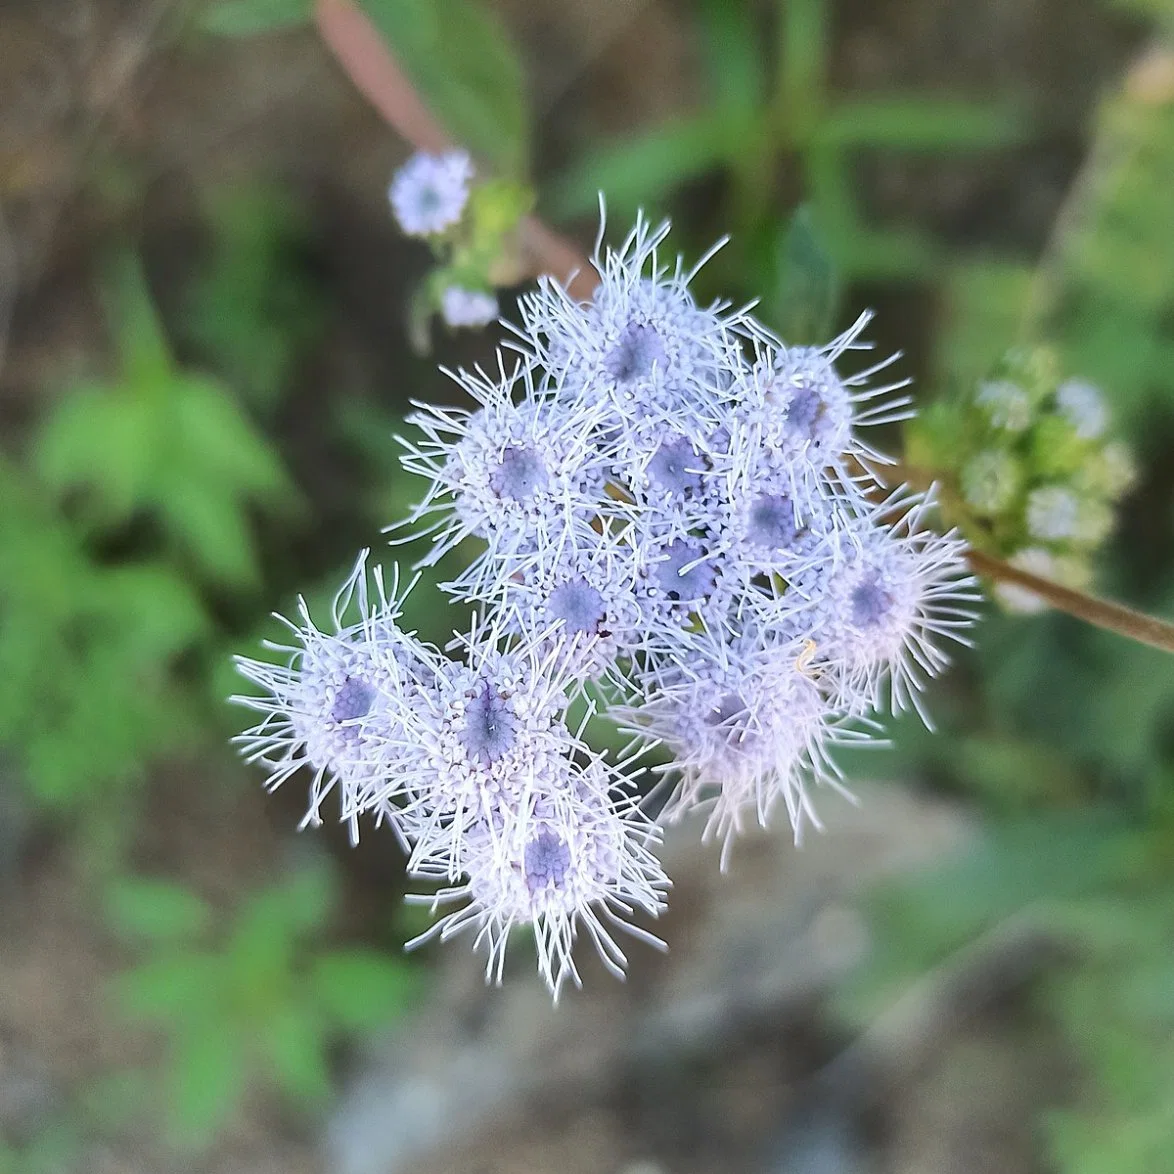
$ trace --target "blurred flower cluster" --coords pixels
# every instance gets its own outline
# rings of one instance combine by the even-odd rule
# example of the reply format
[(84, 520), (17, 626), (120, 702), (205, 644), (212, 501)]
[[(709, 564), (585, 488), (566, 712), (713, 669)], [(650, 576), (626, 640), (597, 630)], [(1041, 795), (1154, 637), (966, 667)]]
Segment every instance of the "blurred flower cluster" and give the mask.
[[(548, 278), (521, 301), (519, 322), (493, 370), (449, 372), (473, 406), (420, 408), (402, 460), (427, 486), (402, 530), (431, 536), (430, 564), (471, 538), (480, 551), (445, 591), (478, 605), (473, 626), (444, 651), (425, 644), (397, 624), (403, 594), (361, 558), (322, 631), (303, 608), (282, 664), (240, 659), (240, 669), (264, 694), (240, 699), (262, 718), (240, 741), (276, 786), (304, 767), (311, 771), (310, 823), (333, 792), (356, 837), (361, 815), (391, 826), (408, 853), (410, 873), (441, 886), (425, 900), (449, 908), (428, 933), (445, 938), (470, 928), (500, 981), (510, 927), (533, 926), (540, 972), (556, 994), (566, 981), (580, 982), (572, 947), (583, 934), (617, 975), (627, 964), (614, 931), (656, 941), (631, 918), (661, 912), (669, 883), (656, 856), (660, 825), (702, 807), (724, 854), (741, 826), (784, 809), (795, 832), (817, 822), (810, 796), (813, 783), (841, 784), (832, 754), (836, 745), (871, 738), (878, 714), (922, 706), (921, 691), (948, 663), (942, 643), (963, 638), (977, 597), (960, 538), (927, 528), (928, 496), (886, 488), (885, 457), (862, 438), (859, 429), (909, 415), (902, 383), (884, 381), (887, 360), (847, 377), (837, 369), (862, 343), (867, 315), (824, 348), (787, 347), (744, 310), (698, 305), (689, 288), (698, 270), (663, 263), (659, 251), (669, 227), (640, 220), (617, 249), (596, 245), (597, 290), (585, 304)], [(606, 708), (632, 738), (615, 762), (590, 747), (568, 713), (574, 702), (580, 712)], [(404, 193), (414, 172), (405, 170), (392, 190), (400, 218), (435, 216), (448, 195), (412, 202)], [(651, 792), (641, 796), (639, 762), (655, 746), (671, 756)]]
[(516, 282), (520, 276), (515, 237), (519, 219), (528, 211), (532, 197), (525, 187), (507, 180), (487, 179), (476, 182), (474, 166), (466, 151), (455, 149), (436, 155), (417, 153), (397, 172), (387, 192), (392, 212), (403, 233), (428, 242), (438, 263), (417, 292), (411, 307), (410, 333), (417, 350), (429, 350), (428, 326), (432, 315), (437, 313), (449, 329), (477, 329), (492, 323), (499, 313), (495, 287)]
[[(1136, 476), (1131, 454), (1122, 441), (1109, 439), (1109, 412), (1100, 389), (1085, 380), (1062, 377), (1056, 355), (1046, 347), (1013, 349), (971, 395), (936, 402), (912, 430), (906, 449), (912, 464), (934, 469), (950, 478), (943, 509), (974, 543), (1024, 569), (1076, 589), (1086, 589), (1092, 578), (1091, 557), (1113, 530), (1116, 505)], [(1039, 597), (1013, 584), (999, 583), (995, 593), (1010, 611), (1038, 611), (1046, 605)]]

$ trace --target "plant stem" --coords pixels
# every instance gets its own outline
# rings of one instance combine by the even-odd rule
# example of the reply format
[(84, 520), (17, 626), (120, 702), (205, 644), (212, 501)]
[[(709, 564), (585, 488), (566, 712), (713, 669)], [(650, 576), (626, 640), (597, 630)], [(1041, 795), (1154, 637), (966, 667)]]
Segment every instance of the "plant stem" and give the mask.
[(1174, 624), (1124, 606), (1068, 588), (979, 551), (971, 550), (968, 556), (971, 567), (978, 573), (992, 579), (1018, 585), (1036, 594), (1053, 607), (1094, 625), (1169, 653), (1174, 653)]

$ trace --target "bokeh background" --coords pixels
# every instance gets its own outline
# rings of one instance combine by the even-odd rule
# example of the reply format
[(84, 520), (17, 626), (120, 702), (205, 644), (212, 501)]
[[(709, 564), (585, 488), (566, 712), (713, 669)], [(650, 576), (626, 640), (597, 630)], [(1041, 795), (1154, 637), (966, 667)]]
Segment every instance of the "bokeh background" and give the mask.
[[(669, 955), (634, 950), (627, 985), (586, 967), (586, 986), (553, 1011), (520, 943), (504, 990), (485, 989), (467, 942), (402, 955), (422, 918), (403, 906), (402, 858), (386, 832), (351, 850), (340, 827), (296, 833), (305, 795), (296, 779), (271, 798), (227, 746), (246, 718), (223, 700), (237, 688), (229, 657), (280, 633), (269, 612), (327, 600), (355, 558), (415, 498), (392, 439), (410, 399), (454, 400), (437, 368), (490, 357), (497, 336), (422, 327), (413, 300), (430, 267), (428, 250), (399, 236), (387, 209), (387, 181), (413, 149), (366, 101), (325, 44), (304, 0), (5, 0), (0, 10), (0, 1172), (219, 1172), (674, 1174), (1156, 1174), (1174, 1170), (1174, 661), (1061, 616), (988, 617), (930, 701), (938, 732), (895, 727), (892, 748), (849, 764), (861, 805), (823, 797), (827, 833), (795, 850), (784, 830), (749, 838), (724, 878), (691, 827), (670, 835)], [(1041, 341), (1103, 391), (1141, 472), (1097, 567), (1099, 590), (1165, 616), (1174, 608), (1174, 7), (1166, 0), (362, 0), (361, 6), (433, 111), (491, 173), (531, 185), (541, 217), (589, 249), (600, 189), (618, 226), (639, 207), (674, 216), (676, 245), (692, 260), (725, 232), (734, 238), (701, 275), (701, 294), (749, 301), (791, 340), (812, 341), (873, 306), (878, 346), (899, 351), (921, 402), (973, 385), (1011, 344)], [(410, 621), (438, 640), (461, 621), (426, 580), (411, 598)]]

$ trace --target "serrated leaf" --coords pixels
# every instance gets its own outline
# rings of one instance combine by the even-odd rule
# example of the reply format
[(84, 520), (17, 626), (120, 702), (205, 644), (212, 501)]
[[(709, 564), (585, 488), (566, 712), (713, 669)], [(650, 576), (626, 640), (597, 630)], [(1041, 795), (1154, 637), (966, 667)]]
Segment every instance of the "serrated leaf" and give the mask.
[(182, 1033), (173, 1045), (167, 1081), (168, 1103), (166, 1108), (167, 1132), (172, 1143), (184, 1148), (200, 1148), (210, 1143), (228, 1122), (237, 1107), (246, 1082), (245, 1039), (226, 1025), (213, 1023)]
[(312, 13), (312, 0), (219, 0), (201, 12), (198, 25), (206, 32), (226, 37), (241, 37), (291, 28), (309, 21)]
[(114, 931), (127, 938), (154, 942), (190, 939), (202, 934), (212, 922), (212, 910), (203, 899), (188, 889), (173, 883), (143, 878), (126, 877), (109, 885), (105, 897), (106, 918)]
[(316, 1001), (333, 1022), (346, 1029), (357, 1030), (376, 1027), (402, 1012), (418, 989), (417, 975), (403, 959), (384, 957), (372, 951), (352, 950), (331, 952), (314, 960), (309, 977), (309, 984)]
[(1022, 116), (1013, 109), (966, 102), (912, 97), (878, 97), (864, 101), (839, 104), (822, 116), (814, 133), (815, 140), (825, 147), (939, 152), (1005, 146), (1021, 141), (1027, 130)]
[(494, 10), (474, 0), (361, 0), (361, 6), (418, 88), (425, 103), (454, 138), (506, 176), (519, 177), (526, 173), (529, 149), (529, 117), (525, 93), (525, 75), (519, 56)]

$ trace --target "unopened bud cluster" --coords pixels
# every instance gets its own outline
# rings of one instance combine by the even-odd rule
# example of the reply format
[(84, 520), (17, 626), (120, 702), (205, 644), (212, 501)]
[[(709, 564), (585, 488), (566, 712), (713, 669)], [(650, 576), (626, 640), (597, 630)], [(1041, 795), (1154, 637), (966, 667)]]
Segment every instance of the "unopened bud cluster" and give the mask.
[[(467, 928), (489, 955), (489, 974), (500, 980), (508, 931), (521, 923), (534, 928), (540, 971), (553, 990), (579, 978), (572, 947), (584, 935), (617, 974), (627, 965), (614, 931), (650, 938), (630, 919), (661, 912), (669, 882), (657, 858), (659, 824), (700, 808), (708, 812), (707, 832), (727, 845), (742, 826), (784, 809), (796, 833), (814, 818), (811, 785), (840, 782), (831, 750), (872, 736), (875, 713), (921, 706), (921, 690), (947, 664), (941, 642), (962, 639), (977, 598), (960, 539), (925, 528), (926, 498), (881, 487), (881, 457), (858, 429), (909, 414), (900, 384), (874, 385), (886, 362), (849, 376), (839, 368), (860, 349), (865, 318), (824, 348), (788, 348), (745, 312), (697, 305), (689, 286), (697, 271), (663, 264), (658, 252), (668, 228), (640, 221), (619, 247), (596, 250), (599, 285), (590, 302), (577, 301), (552, 279), (524, 298), (512, 341), (494, 370), (451, 373), (470, 406), (420, 409), (403, 460), (425, 486), (405, 531), (431, 534), (430, 564), (472, 539), (480, 551), (446, 591), (478, 605), (474, 626), (445, 651), (424, 644), (398, 625), (399, 593), (360, 560), (324, 631), (302, 610), (283, 666), (241, 659), (240, 668), (265, 694), (241, 700), (263, 716), (241, 740), (249, 757), (267, 765), (274, 787), (304, 768), (311, 774), (310, 822), (331, 793), (354, 829), (366, 814), (390, 826), (407, 850), (412, 875), (441, 885), (431, 902), (455, 904), (430, 931), (445, 939)], [(633, 735), (630, 750), (611, 762), (586, 744), (567, 709), (582, 700), (609, 711)], [(633, 763), (653, 745), (672, 755), (656, 789), (665, 795), (655, 823), (645, 811)]]
[[(1062, 377), (1054, 353), (1045, 348), (1013, 350), (969, 396), (939, 402), (923, 415), (912, 434), (907, 452), (913, 464), (922, 464), (952, 475), (945, 509), (975, 543), (1033, 573), (1074, 588), (1085, 588), (1091, 577), (1091, 556), (1113, 530), (1116, 504), (1134, 480), (1133, 462), (1125, 444), (1109, 438), (1109, 411), (1101, 390), (1085, 380)], [(1014, 585), (1000, 584), (995, 593), (1010, 610), (1035, 611), (1046, 605), (1036, 596)]]

